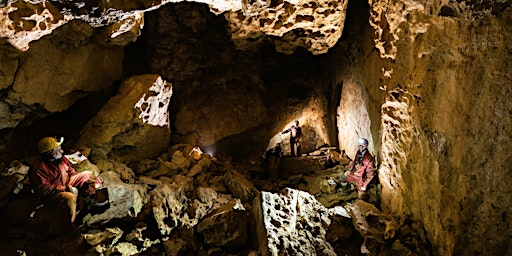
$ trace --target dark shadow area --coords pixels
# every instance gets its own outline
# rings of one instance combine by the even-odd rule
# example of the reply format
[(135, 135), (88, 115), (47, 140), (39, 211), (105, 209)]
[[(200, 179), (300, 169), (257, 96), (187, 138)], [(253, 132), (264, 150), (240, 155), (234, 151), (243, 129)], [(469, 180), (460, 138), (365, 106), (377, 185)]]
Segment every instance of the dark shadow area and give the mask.
[(78, 139), (81, 131), (90, 119), (92, 119), (106, 102), (116, 93), (119, 83), (108, 89), (93, 93), (79, 100), (72, 106), (68, 109), (62, 112), (49, 115), (33, 123), (27, 124), (21, 123), (16, 129), (3, 129), (0, 133), (9, 138), (9, 143), (6, 144), (6, 150), (0, 154), (4, 161), (10, 162), (16, 159), (20, 160), (24, 158), (38, 155), (36, 148), (36, 144), (42, 137), (51, 136), (61, 136), (65, 138), (63, 145), (64, 150), (71, 149), (74, 144)]

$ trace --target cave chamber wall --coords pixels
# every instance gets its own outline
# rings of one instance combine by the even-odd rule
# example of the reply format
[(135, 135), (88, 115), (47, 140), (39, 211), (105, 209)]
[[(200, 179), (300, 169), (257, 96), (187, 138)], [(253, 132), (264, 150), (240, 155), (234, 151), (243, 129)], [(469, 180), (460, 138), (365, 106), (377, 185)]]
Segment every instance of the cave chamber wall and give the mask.
[[(311, 132), (312, 148), (325, 142), (332, 145), (336, 143), (350, 155), (354, 153), (358, 136), (370, 139), (370, 150), (377, 156), (379, 180), (383, 188), (382, 209), (399, 214), (409, 214), (422, 222), (438, 255), (511, 255), (511, 190), (507, 179), (510, 173), (511, 123), (512, 102), (509, 98), (511, 87), (512, 40), (509, 26), (512, 22), (512, 11), (510, 7), (476, 19), (454, 15), (438, 16), (439, 6), (423, 6), (421, 2), (408, 1), (395, 5), (385, 5), (386, 1), (369, 1), (370, 5), (352, 1), (348, 9), (362, 15), (350, 15), (346, 28), (340, 43), (327, 54), (315, 56), (302, 49), (288, 55), (278, 53), (265, 41), (252, 50), (238, 51), (230, 41), (223, 18), (212, 14), (206, 5), (185, 3), (168, 5), (145, 14), (147, 24), (139, 40), (127, 47), (106, 44), (92, 27), (79, 21), (69, 22), (49, 35), (31, 43), (31, 49), (25, 52), (14, 51), (2, 41), (2, 65), (7, 67), (1, 77), (2, 115), (11, 127), (29, 126), (27, 115), (37, 115), (36, 120), (69, 108), (78, 102), (95, 109), (99, 107), (82, 102), (89, 93), (112, 89), (120, 80), (136, 74), (149, 73), (158, 74), (173, 84), (174, 93), (171, 100), (171, 143), (185, 143), (203, 146), (220, 145), (228, 152), (244, 146), (251, 149), (247, 154), (265, 150), (267, 142), (297, 118)], [(31, 127), (40, 133), (28, 138), (29, 131), (24, 130), (15, 138), (11, 134), (2, 138), (2, 150), (32, 146), (41, 133), (66, 128), (51, 123), (57, 119), (48, 119), (44, 125)], [(330, 132), (335, 122), (338, 130), (337, 137)], [(333, 119), (335, 109), (339, 117)]]
[[(354, 133), (353, 127), (342, 124), (350, 120), (356, 120), (366, 113), (371, 121), (358, 127), (370, 131), (379, 161), (378, 176), (383, 187), (382, 204), (384, 210), (399, 214), (409, 214), (423, 223), (432, 244), (437, 255), (506, 255), (511, 253), (511, 189), (507, 182), (510, 175), (511, 121), (512, 102), (509, 98), (511, 87), (510, 65), (512, 56), (511, 35), (509, 27), (512, 11), (510, 7), (498, 14), (476, 19), (431, 15), (434, 7), (418, 5), (395, 9), (389, 5), (385, 15), (378, 9), (383, 7), (376, 4), (371, 6), (370, 24), (374, 26), (375, 33), (361, 32), (363, 42), (361, 47), (348, 47), (355, 58), (348, 69), (338, 72), (338, 82), (343, 84), (342, 95), (347, 94), (355, 104), (341, 105), (339, 113), (352, 113), (347, 116), (340, 115), (339, 122), (340, 135)], [(349, 143), (340, 139), (340, 148), (354, 148)], [(376, 46), (370, 52), (363, 46), (369, 41)], [(364, 105), (365, 109), (357, 106)]]
[(2, 111), (1, 118), (4, 125), (0, 131), (3, 140), (0, 149), (3, 160), (10, 161), (37, 154), (35, 150), (35, 145), (42, 136), (62, 136), (66, 137), (65, 146), (70, 147), (77, 138), (82, 127), (111, 95), (112, 90), (122, 76), (122, 66), (124, 51), (123, 46), (106, 44), (99, 35), (98, 30), (83, 21), (73, 20), (58, 28), (50, 34), (30, 43), (30, 47), (24, 51), (15, 48), (9, 44), (2, 44), (3, 53), (1, 57), (2, 66), (6, 67), (3, 81), (4, 85), (2, 91)]
[[(305, 129), (303, 152), (311, 151), (324, 144), (336, 145), (335, 136), (329, 133), (327, 128), (332, 126), (330, 119), (331, 114), (327, 107), (330, 95), (328, 83), (325, 79), (327, 70), (323, 68), (325, 56), (312, 54), (301, 48), (292, 54), (277, 53), (269, 42), (264, 40), (248, 49), (237, 50), (229, 36), (224, 18), (211, 13), (207, 6), (201, 4), (179, 3), (162, 7), (156, 11), (145, 14), (146, 26), (141, 36), (133, 45), (129, 45), (125, 60), (125, 66), (130, 74), (145, 72), (159, 74), (165, 79), (173, 83), (173, 95), (170, 106), (170, 114), (172, 134), (171, 143), (175, 144), (184, 143), (205, 147), (209, 153), (221, 152), (229, 154), (238, 159), (254, 154), (261, 155), (269, 147), (273, 147), (278, 142), (287, 143), (288, 136), (278, 134), (298, 118)], [(132, 68), (140, 65), (140, 69)]]

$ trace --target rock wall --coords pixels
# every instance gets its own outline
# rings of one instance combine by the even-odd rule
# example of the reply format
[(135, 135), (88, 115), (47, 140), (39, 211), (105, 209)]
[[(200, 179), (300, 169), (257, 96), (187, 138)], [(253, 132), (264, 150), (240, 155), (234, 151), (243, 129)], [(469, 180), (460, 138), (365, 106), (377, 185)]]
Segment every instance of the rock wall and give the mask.
[(176, 4), (161, 8), (158, 12), (147, 14), (146, 31), (141, 36), (141, 41), (133, 46), (133, 50), (128, 53), (129, 65), (137, 65), (141, 59), (136, 53), (144, 52), (146, 56), (151, 56), (147, 61), (147, 65), (141, 65), (152, 73), (160, 74), (168, 80), (172, 81), (176, 96), (171, 104), (171, 116), (174, 130), (172, 139), (173, 143), (187, 143), (211, 147), (213, 151), (222, 151), (244, 156), (264, 152), (270, 140), (277, 136), (279, 143), (289, 138), (279, 135), (293, 120), (300, 119), (301, 125), (310, 126), (312, 133), (305, 134), (315, 139), (306, 150), (312, 150), (321, 145), (332, 142), (326, 130), (327, 116), (331, 115), (326, 109), (326, 86), (319, 77), (324, 73), (320, 68), (320, 59), (307, 52), (302, 51), (294, 55), (287, 55), (276, 53), (272, 45), (263, 43), (249, 51), (239, 51), (231, 40), (226, 30), (224, 17), (211, 14), (207, 7), (203, 5)]
[(348, 1), (314, 1), (300, 0), (298, 1), (249, 1), (243, 6), (241, 10), (227, 12), (225, 15), (233, 41), (239, 49), (253, 48), (257, 44), (266, 39), (263, 35), (275, 36), (267, 39), (272, 41), (275, 46), (276, 51), (290, 54), (296, 51), (297, 47), (303, 47), (315, 54), (322, 54), (327, 52), (331, 47), (335, 45), (342, 34)]
[[(370, 53), (363, 42), (359, 49), (368, 58), (361, 58), (338, 78), (345, 84), (358, 84), (363, 92), (359, 101), (366, 104), (372, 125), (377, 122), (380, 127), (379, 133), (370, 127), (379, 155), (379, 179), (383, 187), (382, 207), (390, 212), (410, 214), (424, 223), (437, 255), (511, 255), (510, 240), (511, 188), (507, 185), (511, 160), (508, 150), (511, 145), (511, 114), (512, 104), (508, 97), (512, 88), (511, 84), (510, 63), (512, 57), (511, 36), (509, 27), (512, 17), (512, 11), (510, 7), (501, 12), (470, 5), (465, 9), (455, 3), (440, 5), (392, 1), (387, 5), (382, 1), (370, 1), (370, 22), (377, 34), (363, 40), (375, 40), (376, 48)], [(356, 109), (351, 109), (356, 116), (362, 113)], [(448, 10), (458, 10), (447, 17)], [(341, 141), (340, 148), (344, 148), (345, 142)], [(345, 86), (345, 93), (352, 86)]]
[[(174, 142), (212, 146), (222, 140), (226, 144), (245, 144), (254, 145), (240, 156), (263, 152), (270, 139), (281, 131), (287, 123), (302, 117), (313, 127), (311, 150), (318, 146), (335, 141), (333, 133), (326, 131), (326, 127), (332, 127), (328, 120), (329, 112), (320, 112), (325, 104), (325, 84), (317, 77), (322, 77), (318, 60), (301, 48), (298, 55), (277, 54), (271, 42), (265, 41), (245, 52), (235, 47), (226, 28), (226, 16), (215, 15), (228, 10), (242, 20), (241, 15), (257, 15), (263, 19), (268, 13), (267, 4), (279, 6), (285, 12), (293, 11), (287, 24), (301, 20), (297, 26), (282, 26), (290, 39), (280, 41), (281, 48), (288, 47), (285, 41), (294, 41), (285, 52), (290, 53), (303, 46), (314, 52), (326, 52), (341, 35), (346, 2), (307, 3), (304, 7), (300, 4), (268, 3), (245, 14), (240, 12), (241, 6), (236, 3), (213, 3), (209, 5), (193, 3), (163, 5), (170, 1), (141, 1), (136, 3), (121, 0), (105, 3), (79, 3), (32, 1), (14, 1), (0, 5), (0, 18), (4, 24), (0, 31), (3, 52), (1, 64), (6, 67), (0, 77), (0, 86), (5, 96), (0, 115), (6, 145), (14, 138), (22, 137), (24, 144), (33, 145), (40, 136), (59, 134), (75, 138), (70, 130), (81, 130), (80, 126), (39, 129), (32, 138), (10, 132), (18, 127), (26, 127), (57, 113), (68, 111), (78, 101), (89, 96), (91, 101), (99, 100), (93, 94), (102, 94), (104, 98), (114, 95), (118, 85), (129, 76), (143, 74), (159, 74), (174, 85), (178, 96), (170, 106)], [(270, 26), (262, 35), (274, 38)], [(70, 116), (90, 117), (92, 114), (75, 113)], [(0, 150), (10, 150), (11, 146), (3, 146)], [(104, 100), (93, 107), (99, 109)], [(242, 29), (246, 31), (254, 28), (249, 26)], [(235, 152), (233, 148), (223, 151)], [(255, 133), (260, 139), (254, 140)], [(40, 52), (49, 53), (43, 56)]]
[[(337, 138), (341, 149), (352, 155), (357, 137), (368, 137), (379, 164), (379, 180), (383, 187), (382, 205), (385, 210), (398, 214), (407, 213), (424, 223), (430, 239), (438, 255), (510, 255), (510, 229), (511, 189), (505, 184), (511, 161), (509, 154), (511, 129), (510, 64), (512, 52), (510, 28), (512, 12), (509, 1), (412, 1), (386, 0), (348, 3), (346, 25), (339, 22), (344, 16), (346, 1), (325, 3), (332, 6), (320, 12), (311, 1), (304, 5), (306, 11), (315, 11), (315, 15), (303, 16), (301, 7), (282, 2), (251, 2), (268, 6), (239, 6), (173, 4), (153, 13), (145, 13), (169, 1), (118, 1), (91, 4), (66, 2), (16, 1), (15, 8), (1, 6), (2, 35), (0, 56), (1, 129), (15, 129), (56, 112), (65, 111), (89, 93), (114, 87), (125, 76), (144, 73), (156, 73), (172, 83), (177, 90), (170, 108), (174, 141), (205, 145), (225, 140), (231, 143), (238, 139), (237, 145), (250, 145), (257, 150), (263, 149), (271, 137), (280, 132), (284, 125), (308, 113), (322, 113), (309, 121), (319, 129), (312, 138), (332, 142)], [(273, 28), (281, 28), (278, 23), (315, 25), (309, 30), (301, 28), (283, 33), (286, 38), (260, 44), (246, 52), (239, 51), (226, 33), (224, 18), (245, 22), (251, 26), (236, 28), (242, 31), (257, 27), (249, 17), (243, 17), (245, 7), (255, 11), (262, 28), (258, 33), (273, 38)], [(264, 20), (274, 6), (294, 19)], [(309, 21), (312, 17), (333, 22), (334, 30), (322, 30), (322, 24)], [(2, 139), (1, 151), (11, 142), (21, 151), (20, 141), (6, 135)], [(144, 23), (147, 29), (138, 43), (122, 47), (137, 38)], [(313, 57), (296, 46), (302, 46), (315, 53), (329, 52), (324, 56)], [(324, 101), (331, 92), (339, 92), (334, 105)], [(274, 47), (289, 52), (296, 50), (292, 55), (275, 54)], [(339, 101), (339, 119), (333, 120), (332, 115)], [(228, 10), (233, 11), (232, 16), (213, 16)], [(316, 36), (330, 39), (325, 43), (310, 39)], [(324, 129), (339, 128), (338, 137)], [(340, 42), (328, 50), (338, 38)], [(20, 130), (22, 137), (29, 133)], [(289, 48), (283, 43), (293, 42)], [(334, 21), (325, 17), (337, 17)]]

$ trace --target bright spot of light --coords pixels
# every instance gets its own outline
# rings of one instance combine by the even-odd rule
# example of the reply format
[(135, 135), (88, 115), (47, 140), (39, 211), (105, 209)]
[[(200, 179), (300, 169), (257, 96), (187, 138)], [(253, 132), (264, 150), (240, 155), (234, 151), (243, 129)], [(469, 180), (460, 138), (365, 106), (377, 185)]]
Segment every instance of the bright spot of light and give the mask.
[(216, 151), (214, 146), (205, 146), (204, 148), (203, 146), (204, 153), (205, 153), (209, 155), (212, 157), (214, 157), (215, 151)]

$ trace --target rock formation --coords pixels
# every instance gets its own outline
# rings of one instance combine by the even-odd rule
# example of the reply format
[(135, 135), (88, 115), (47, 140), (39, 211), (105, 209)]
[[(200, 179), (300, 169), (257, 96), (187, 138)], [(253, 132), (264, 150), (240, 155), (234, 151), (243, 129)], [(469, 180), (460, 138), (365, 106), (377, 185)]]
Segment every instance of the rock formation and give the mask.
[[(324, 146), (353, 155), (358, 137), (366, 137), (377, 160), (378, 175), (371, 194), (382, 196), (373, 202), (377, 208), (359, 203), (344, 206), (347, 212), (360, 210), (363, 214), (333, 215), (324, 239), (331, 244), (313, 246), (349, 256), (354, 250), (360, 253), (422, 252), (435, 255), (512, 255), (510, 221), (510, 187), (506, 183), (510, 167), (511, 121), (510, 81), (512, 8), (509, 1), (417, 1), (395, 0), (346, 1), (126, 1), (33, 1), (13, 0), (0, 2), (0, 166), (3, 170), (1, 198), (2, 227), (10, 231), (0, 240), (13, 246), (1, 249), (0, 254), (10, 255), (15, 248), (57, 249), (64, 254), (73, 254), (75, 243), (85, 242), (98, 253), (156, 253), (164, 251), (171, 256), (197, 248), (212, 255), (232, 250), (249, 254), (260, 249), (259, 245), (277, 246), (258, 239), (258, 245), (250, 245), (243, 226), (234, 230), (215, 225), (247, 215), (247, 233), (256, 232), (254, 199), (262, 192), (280, 193), (269, 180), (279, 179), (280, 185), (293, 184), (293, 189), (307, 191), (327, 209), (350, 199), (350, 195), (340, 195), (332, 183), (344, 169), (338, 158), (332, 166), (332, 156), (317, 165), (324, 156), (309, 155), (299, 159), (281, 158), (261, 162), (260, 156), (280, 144), (286, 152), (286, 139), (278, 134), (297, 118), (305, 128), (307, 141), (302, 150), (308, 154)], [(117, 174), (119, 186), (138, 186), (128, 201), (138, 205), (113, 220), (95, 213), (99, 230), (87, 230), (87, 235), (41, 244), (42, 225), (25, 221), (33, 208), (23, 175), (36, 155), (33, 146), (41, 136), (66, 136), (65, 149), (85, 150), (91, 161), (104, 175)], [(156, 120), (168, 119), (167, 127), (153, 127), (146, 107), (156, 103), (168, 104)], [(164, 215), (178, 213), (191, 217), (177, 234), (173, 234), (178, 221), (170, 222)], [(158, 77), (173, 88), (162, 95), (150, 90)], [(173, 209), (164, 198), (185, 200), (186, 211)], [(197, 147), (212, 157), (193, 158), (190, 151)], [(350, 221), (364, 217), (369, 226), (353, 225)], [(170, 238), (155, 239), (155, 226)], [(306, 234), (325, 235), (320, 229)], [(331, 241), (345, 241), (344, 248)], [(334, 173), (327, 178), (317, 172)], [(152, 82), (134, 82), (145, 77)], [(149, 224), (149, 215), (159, 221)], [(154, 201), (148, 200), (146, 193), (154, 195)], [(106, 220), (112, 227), (100, 226)], [(410, 234), (414, 239), (401, 239)], [(392, 215), (399, 221), (389, 221)]]
[[(282, 179), (257, 181), (259, 186), (267, 187), (274, 186), (271, 191), (260, 191), (244, 174), (247, 170), (236, 171), (228, 162), (223, 162), (206, 154), (197, 155), (187, 154), (193, 147), (183, 145), (169, 150), (166, 155), (173, 155), (165, 161), (163, 155), (160, 162), (152, 167), (133, 170), (117, 162), (102, 160), (97, 167), (104, 182), (94, 197), (86, 197), (77, 221), (78, 229), (68, 229), (60, 216), (66, 212), (35, 201), (29, 186), (22, 186), (15, 191), (15, 196), (3, 192), (0, 196), (5, 203), (1, 225), (6, 231), (0, 244), (0, 251), (4, 255), (13, 255), (17, 253), (32, 255), (57, 255), (61, 254), (96, 255), (108, 255), (118, 253), (124, 255), (140, 255), (163, 254), (172, 255), (216, 253), (220, 255), (239, 254), (262, 255), (300, 255), (304, 254), (321, 255), (360, 255), (359, 251), (395, 253), (408, 253), (412, 251), (426, 255), (430, 254), (430, 246), (425, 238), (423, 228), (408, 218), (396, 218), (391, 215), (382, 213), (374, 206), (361, 200), (338, 205), (353, 198), (338, 198), (336, 205), (324, 206), (317, 198), (337, 194), (336, 184), (342, 164), (331, 170), (321, 169), (309, 174), (301, 174), (303, 179), (282, 175)], [(18, 162), (12, 164), (9, 174), (0, 180), (10, 189), (23, 183), (27, 185), (24, 172), (30, 168)], [(181, 167), (167, 172), (158, 171), (165, 165)], [(200, 172), (193, 172), (197, 165), (203, 166)], [(318, 183), (318, 179), (331, 181)], [(317, 163), (322, 166), (323, 159)]]
[(169, 143), (170, 136), (168, 107), (172, 93), (172, 87), (158, 75), (142, 75), (129, 78), (119, 88), (118, 94), (105, 103), (94, 118), (90, 120), (81, 132), (81, 135), (76, 147), (92, 148), (90, 158), (96, 162), (101, 159), (111, 159), (128, 163), (158, 156), (166, 150)]

